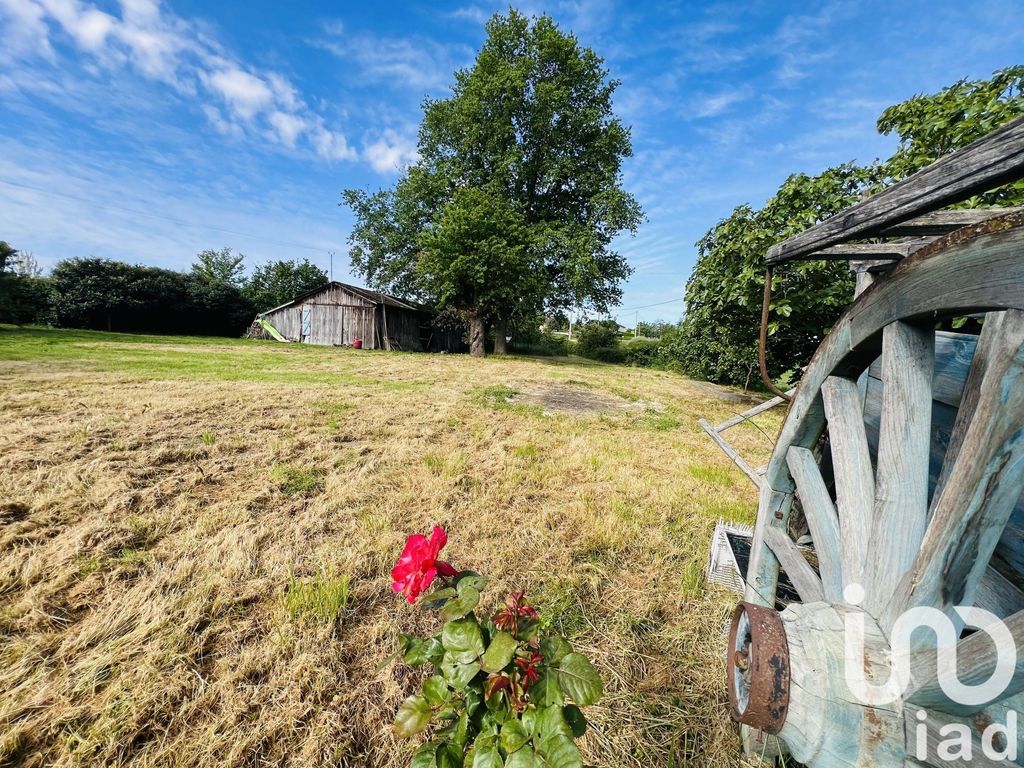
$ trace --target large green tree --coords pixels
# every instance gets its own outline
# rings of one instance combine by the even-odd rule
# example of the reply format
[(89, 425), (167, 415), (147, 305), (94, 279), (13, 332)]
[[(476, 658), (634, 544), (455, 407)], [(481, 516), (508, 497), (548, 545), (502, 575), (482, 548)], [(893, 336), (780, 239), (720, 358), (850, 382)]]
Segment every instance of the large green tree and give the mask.
[(328, 274), (307, 259), (290, 261), (282, 260), (267, 262), (257, 267), (242, 289), (242, 293), (259, 313), (289, 301), (299, 295), (316, 289), (328, 283)]
[(244, 254), (240, 253), (235, 254), (230, 247), (225, 247), (219, 250), (206, 249), (198, 253), (192, 267), (193, 273), (213, 283), (221, 283), (241, 287), (244, 283)]
[(487, 324), (495, 326), (495, 352), (503, 352), (508, 324), (517, 317), (534, 317), (541, 308), (589, 307), (603, 313), (621, 297), (621, 282), (631, 273), (627, 261), (609, 246), (618, 232), (635, 230), (642, 218), (638, 202), (621, 188), (621, 163), (631, 152), (629, 131), (613, 114), (612, 97), (618, 83), (610, 79), (601, 59), (545, 16), (531, 19), (511, 9), (507, 15), (494, 15), (487, 24), (487, 37), (472, 67), (456, 73), (452, 98), (426, 101), (419, 136), (419, 159), (392, 188), (372, 194), (348, 189), (342, 195), (355, 214), (350, 253), (354, 269), (375, 287), (433, 301), (440, 307), (464, 312), (470, 326), (471, 352), (481, 355)]
[[(898, 135), (899, 143), (892, 158), (863, 167), (847, 163), (814, 176), (792, 175), (760, 210), (744, 204), (708, 231), (697, 244), (698, 260), (686, 286), (686, 315), (679, 331), (667, 342), (665, 354), (690, 374), (722, 383), (745, 384), (756, 370), (765, 253), (770, 246), (844, 209), (865, 194), (906, 176), (1024, 113), (1024, 66), (998, 71), (987, 81), (961, 81), (937, 93), (913, 97), (884, 111), (878, 122), (879, 132)], [(795, 262), (775, 271), (767, 352), (769, 369), (777, 373), (800, 370), (853, 296), (853, 282), (845, 262)], [(1024, 184), (1016, 183), (968, 202), (972, 205), (1024, 203)]]

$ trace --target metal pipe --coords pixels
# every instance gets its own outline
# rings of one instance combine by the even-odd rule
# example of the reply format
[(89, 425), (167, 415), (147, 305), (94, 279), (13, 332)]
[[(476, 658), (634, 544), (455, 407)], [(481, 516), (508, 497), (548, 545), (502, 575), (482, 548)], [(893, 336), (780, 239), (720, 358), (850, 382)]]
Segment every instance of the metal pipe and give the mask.
[(764, 383), (773, 394), (791, 402), (792, 397), (778, 388), (769, 376), (767, 371), (766, 356), (766, 350), (768, 331), (768, 321), (772, 287), (773, 269), (770, 265), (766, 270), (759, 340), (759, 362), (761, 378)]

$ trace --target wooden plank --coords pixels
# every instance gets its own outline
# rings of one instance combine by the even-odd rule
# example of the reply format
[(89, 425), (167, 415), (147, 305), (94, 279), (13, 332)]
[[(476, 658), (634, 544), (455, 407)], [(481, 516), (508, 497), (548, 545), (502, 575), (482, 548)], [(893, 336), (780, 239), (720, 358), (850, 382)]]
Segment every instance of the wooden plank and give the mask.
[(784, 531), (772, 525), (765, 527), (765, 542), (770, 548), (799, 594), (804, 603), (824, 601), (824, 594), (821, 580), (804, 557), (797, 546)]
[(748, 566), (745, 600), (763, 606), (775, 608), (779, 571), (779, 561), (766, 543), (768, 528), (777, 525), (785, 528), (788, 524), (793, 498), (793, 494), (776, 491), (765, 483), (761, 485), (758, 515), (755, 525), (751, 548), (750, 562)]
[(990, 314), (983, 330), (932, 504), (932, 518), (913, 569), (893, 596), (882, 623), (890, 628), (898, 615), (910, 607), (919, 606), (937, 607), (958, 622), (953, 606), (970, 604), (1011, 513), (1024, 488), (1024, 385), (1024, 311), (1012, 310)]
[(888, 227), (878, 232), (882, 236), (915, 236), (944, 235), (962, 227), (981, 223), (992, 217), (1012, 212), (1021, 208), (1004, 208), (940, 210), (918, 216), (905, 222)]
[(826, 599), (831, 602), (841, 602), (843, 598), (842, 551), (840, 540), (838, 517), (813, 453), (805, 448), (794, 446), (789, 449), (788, 462), (810, 530), (818, 560), (823, 591)]
[(934, 363), (934, 334), (931, 328), (896, 321), (883, 330), (882, 376), (884, 384), (871, 534), (872, 554), (865, 566), (865, 608), (875, 617), (885, 605), (897, 584), (912, 566), (925, 534), (928, 511), (929, 465), (932, 419), (932, 384)]
[[(721, 432), (771, 409), (788, 402), (785, 398), (776, 396), (757, 405), (719, 424), (714, 426), (715, 431)], [(795, 389), (791, 389), (787, 394), (791, 396)]]
[(854, 380), (832, 376), (824, 381), (821, 388), (828, 427), (835, 477), (835, 484), (843, 553), (843, 576), (845, 584), (863, 584), (868, 539), (871, 529), (875, 491), (874, 473), (868, 447), (863, 416), (863, 403)]
[(789, 260), (897, 260), (908, 257), (912, 253), (932, 241), (933, 238), (917, 238), (912, 241), (895, 241), (875, 243), (845, 243), (814, 251)]
[(759, 489), (763, 481), (762, 474), (759, 473), (752, 467), (743, 458), (706, 420), (700, 419), (698, 422), (699, 426), (714, 440), (719, 447), (751, 480)]
[[(967, 705), (950, 700), (939, 684), (938, 675), (940, 660), (934, 647), (915, 652), (910, 659), (911, 684), (904, 696), (905, 701), (921, 707), (934, 708), (946, 713), (968, 716), (980, 711), (992, 704), (1024, 691), (1024, 653), (1016, 653), (1016, 666), (1010, 683), (1002, 692), (988, 700), (975, 705)], [(990, 679), (996, 669), (997, 661), (997, 649), (991, 637), (982, 630), (959, 641), (954, 655), (943, 660), (947, 663), (946, 669), (956, 672), (957, 680), (966, 685), (977, 685)], [(1024, 610), (1004, 619), (1003, 624), (1010, 634), (1017, 649), (1024, 648)]]
[(974, 195), (1024, 176), (1024, 116), (1008, 123), (969, 145), (941, 159), (901, 181), (769, 249), (766, 261), (770, 266), (849, 240), (870, 237), (908, 220), (967, 199)]

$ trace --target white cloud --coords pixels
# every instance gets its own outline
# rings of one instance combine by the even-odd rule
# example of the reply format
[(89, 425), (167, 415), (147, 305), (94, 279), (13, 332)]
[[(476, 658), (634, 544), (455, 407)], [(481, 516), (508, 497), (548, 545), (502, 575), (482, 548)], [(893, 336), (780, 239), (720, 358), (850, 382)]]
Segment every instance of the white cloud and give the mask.
[(708, 118), (717, 116), (728, 110), (732, 106), (742, 101), (746, 96), (746, 90), (738, 89), (698, 98), (692, 109), (697, 118)]
[(233, 67), (214, 72), (203, 78), (210, 88), (220, 94), (230, 106), (237, 116), (245, 120), (250, 120), (259, 112), (265, 109), (273, 100), (273, 95), (265, 80)]
[(293, 114), (279, 111), (275, 111), (270, 115), (269, 120), (281, 141), (289, 147), (294, 147), (297, 139), (300, 134), (306, 130), (307, 124), (304, 119)]
[(305, 137), (307, 149), (330, 161), (358, 159), (341, 132), (324, 129), (324, 118), (304, 100), (289, 79), (279, 72), (256, 70), (234, 57), (197, 23), (177, 16), (156, 0), (120, 0), (120, 15), (113, 15), (84, 0), (0, 0), (0, 30), (11, 64), (0, 85), (6, 92), (17, 88), (27, 91), (40, 81), (33, 69), (33, 60), (41, 56), (56, 63), (56, 48), (67, 42), (89, 58), (82, 65), (96, 76), (128, 67), (147, 80), (164, 83), (183, 96), (195, 99), (197, 108), (217, 131), (232, 136), (252, 135), (266, 138), (290, 150), (300, 148), (299, 141)]
[(6, 56), (41, 56), (49, 60), (53, 59), (54, 53), (50, 44), (44, 9), (34, 3), (27, 3), (20, 0), (0, 0), (0, 28), (3, 32), (2, 39)]
[(400, 170), (416, 161), (419, 158), (415, 142), (410, 138), (391, 130), (386, 130), (377, 140), (365, 146), (363, 156), (378, 173), (392, 173)]
[(473, 51), (467, 46), (458, 45), (448, 46), (424, 37), (390, 38), (364, 33), (346, 33), (337, 22), (321, 25), (327, 36), (311, 42), (341, 59), (357, 63), (362, 78), (396, 87), (418, 90), (443, 89), (451, 82), (453, 70), (470, 63)]
[(359, 156), (348, 144), (343, 134), (319, 126), (312, 134), (312, 142), (321, 156), (331, 160), (348, 160), (355, 159)]

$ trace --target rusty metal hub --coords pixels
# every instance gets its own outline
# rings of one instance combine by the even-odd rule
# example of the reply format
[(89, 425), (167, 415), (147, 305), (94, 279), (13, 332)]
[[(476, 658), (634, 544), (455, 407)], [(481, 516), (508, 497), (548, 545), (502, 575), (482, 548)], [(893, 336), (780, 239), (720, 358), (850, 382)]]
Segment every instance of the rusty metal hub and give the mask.
[(778, 733), (785, 723), (790, 697), (790, 660), (788, 643), (780, 614), (772, 609), (741, 601), (734, 612), (730, 629), (727, 665), (728, 687), (731, 715), (735, 721), (772, 734)]

